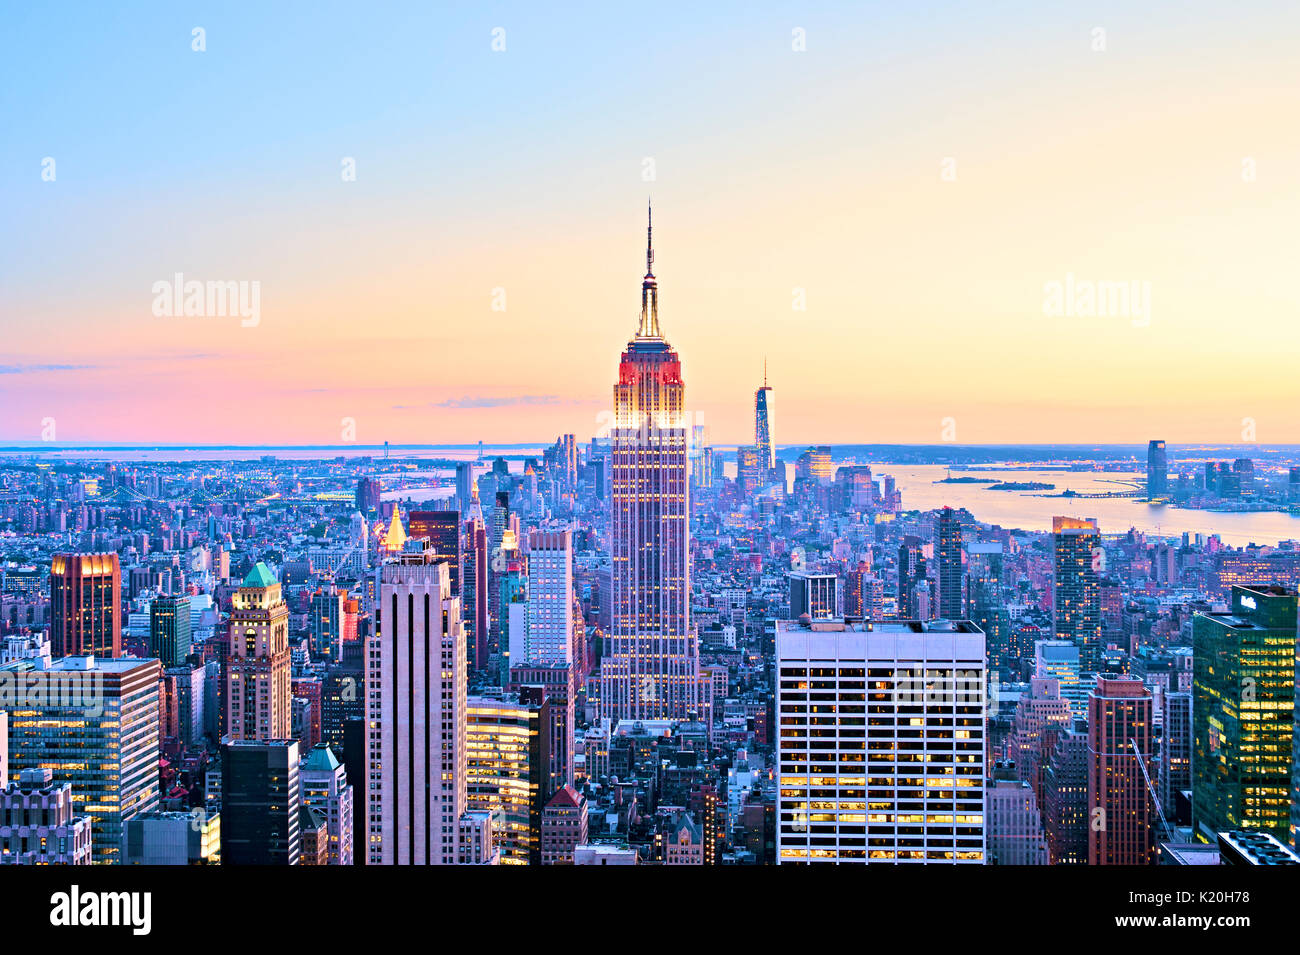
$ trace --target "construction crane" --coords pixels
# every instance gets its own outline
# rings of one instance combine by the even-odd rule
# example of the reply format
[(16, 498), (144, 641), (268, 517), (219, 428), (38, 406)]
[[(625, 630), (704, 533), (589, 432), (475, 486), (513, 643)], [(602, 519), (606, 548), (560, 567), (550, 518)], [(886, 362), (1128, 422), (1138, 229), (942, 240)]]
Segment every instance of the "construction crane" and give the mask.
[(1156, 809), (1165, 839), (1170, 842), (1174, 841), (1174, 833), (1166, 818), (1160, 801), (1151, 781), (1141, 752), (1135, 739), (1130, 737), (1130, 743), (1145, 783)]

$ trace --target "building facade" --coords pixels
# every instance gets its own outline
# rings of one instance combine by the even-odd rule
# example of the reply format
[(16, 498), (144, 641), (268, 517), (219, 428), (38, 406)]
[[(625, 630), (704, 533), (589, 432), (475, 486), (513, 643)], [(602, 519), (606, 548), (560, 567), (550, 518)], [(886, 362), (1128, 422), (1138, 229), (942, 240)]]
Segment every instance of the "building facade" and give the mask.
[(236, 739), (262, 740), (291, 738), (291, 659), (288, 635), (290, 613), (282, 595), (281, 586), (265, 564), (258, 562), (232, 597), (232, 610), (228, 626), (229, 644), (226, 666), (226, 734)]
[(1153, 702), (1151, 691), (1136, 678), (1098, 674), (1089, 702), (1088, 729), (1088, 865), (1151, 865), (1155, 858), (1151, 785), (1156, 777), (1152, 740)]
[(1227, 613), (1198, 613), (1193, 619), (1193, 750), (1192, 754), (1193, 824), (1198, 838), (1212, 843), (1219, 832), (1236, 829), (1265, 831), (1290, 842), (1297, 617), (1297, 594), (1294, 588), (1271, 585), (1232, 586)]
[(71, 783), (74, 810), (92, 817), (93, 857), (95, 864), (121, 863), (126, 822), (138, 814), (157, 810), (160, 798), (158, 768), (160, 755), (159, 690), (162, 671), (157, 659), (66, 657), (45, 664), (43, 660), (19, 660), (3, 666), (22, 687), (9, 711), (9, 778), (28, 769), (50, 768), (54, 783)]
[(688, 425), (680, 358), (660, 333), (651, 233), (647, 228), (647, 272), (643, 281), (641, 318), (637, 332), (621, 357), (618, 382), (613, 388), (613, 426), (610, 433), (611, 476), (609, 529), (612, 564), (612, 623), (609, 654), (601, 662), (600, 715), (612, 719), (685, 718), (698, 707), (698, 643), (690, 622), (690, 569), (687, 445)]
[(115, 657), (121, 654), (122, 609), (122, 585), (119, 561), (116, 553), (57, 554), (52, 558), (50, 577), (51, 601), (51, 634), (52, 654), (57, 657), (83, 655)]
[(366, 842), (369, 864), (455, 864), (459, 856), (462, 817), (466, 811), (466, 650), (459, 600), (451, 596), (449, 567), (430, 548), (404, 552), (381, 566), (377, 629), (370, 642), (366, 688), (368, 733), (367, 788), (369, 805)]
[(986, 860), (984, 789), (985, 719), (985, 637), (970, 622), (910, 621), (866, 622), (850, 618), (826, 621), (777, 621), (776, 641), (777, 771), (777, 864), (844, 863), (983, 864)]

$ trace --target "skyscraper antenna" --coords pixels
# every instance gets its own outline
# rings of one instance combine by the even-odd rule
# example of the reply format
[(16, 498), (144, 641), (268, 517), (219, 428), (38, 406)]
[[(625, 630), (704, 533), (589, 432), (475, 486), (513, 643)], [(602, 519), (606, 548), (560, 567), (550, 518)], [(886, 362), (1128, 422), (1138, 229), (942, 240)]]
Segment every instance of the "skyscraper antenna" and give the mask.
[(647, 208), (647, 269), (642, 288), (642, 303), (641, 316), (637, 334), (638, 338), (660, 338), (657, 311), (657, 284), (653, 272), (653, 263), (654, 257), (652, 239), (652, 206), (648, 197)]

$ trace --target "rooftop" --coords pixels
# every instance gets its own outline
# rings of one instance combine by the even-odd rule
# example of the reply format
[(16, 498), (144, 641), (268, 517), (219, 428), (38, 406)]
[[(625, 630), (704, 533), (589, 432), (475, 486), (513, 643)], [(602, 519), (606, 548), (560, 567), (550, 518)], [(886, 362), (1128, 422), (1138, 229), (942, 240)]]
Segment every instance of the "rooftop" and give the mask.
[(263, 588), (275, 585), (277, 581), (272, 573), (265, 563), (258, 561), (243, 580), (241, 586)]
[(873, 633), (887, 635), (897, 635), (931, 633), (942, 634), (983, 634), (978, 626), (968, 620), (953, 621), (949, 620), (872, 620), (864, 618), (845, 617), (825, 619), (777, 620), (776, 624), (778, 632), (845, 633)]

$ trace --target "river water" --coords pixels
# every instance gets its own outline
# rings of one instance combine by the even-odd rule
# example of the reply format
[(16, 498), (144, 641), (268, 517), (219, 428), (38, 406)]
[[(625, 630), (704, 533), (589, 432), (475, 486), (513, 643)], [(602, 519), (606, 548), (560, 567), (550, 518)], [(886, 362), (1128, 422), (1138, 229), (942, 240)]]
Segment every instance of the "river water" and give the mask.
[(1219, 535), (1224, 542), (1236, 546), (1253, 543), (1274, 545), (1283, 540), (1300, 539), (1300, 517), (1276, 512), (1229, 513), (1151, 505), (1142, 500), (1129, 498), (1079, 499), (1040, 496), (1069, 489), (1083, 494), (1125, 490), (1145, 478), (1145, 473), (1011, 470), (952, 470), (953, 476), (973, 476), (1001, 481), (1049, 483), (1056, 486), (1054, 491), (992, 491), (984, 484), (939, 484), (949, 471), (943, 465), (896, 465), (872, 463), (873, 476), (893, 475), (905, 509), (927, 510), (946, 506), (967, 508), (980, 522), (1039, 531), (1051, 530), (1054, 515), (1097, 518), (1102, 534), (1122, 534), (1131, 527), (1152, 535), (1175, 536), (1184, 532)]

